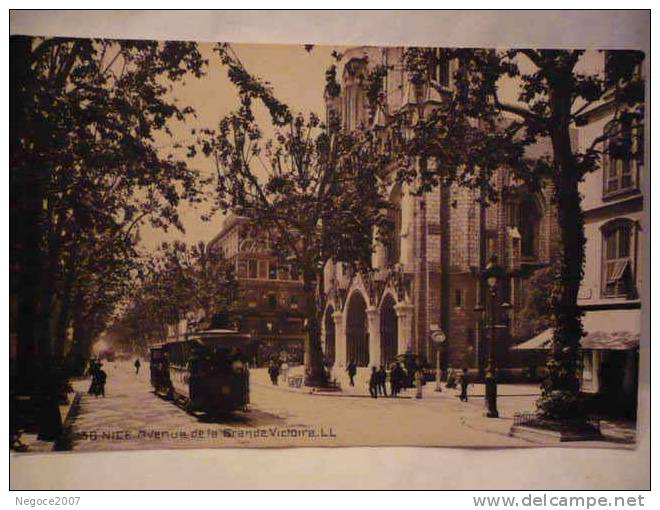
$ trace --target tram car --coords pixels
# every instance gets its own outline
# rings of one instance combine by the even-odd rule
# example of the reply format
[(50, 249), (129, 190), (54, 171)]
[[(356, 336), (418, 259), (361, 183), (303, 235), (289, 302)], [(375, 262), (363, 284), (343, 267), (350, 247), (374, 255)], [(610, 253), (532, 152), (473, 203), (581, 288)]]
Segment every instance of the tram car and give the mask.
[(163, 344), (150, 347), (150, 381), (155, 393), (165, 398), (172, 399), (172, 387), (169, 375), (169, 369), (167, 365), (167, 355)]
[(232, 330), (220, 329), (213, 329), (187, 334), (184, 341), (170, 342), (151, 348), (151, 382), (155, 392), (165, 398), (172, 399), (190, 413), (221, 414), (246, 408), (249, 403), (249, 376), (248, 361), (255, 355), (251, 352), (256, 348), (249, 334), (242, 334)]

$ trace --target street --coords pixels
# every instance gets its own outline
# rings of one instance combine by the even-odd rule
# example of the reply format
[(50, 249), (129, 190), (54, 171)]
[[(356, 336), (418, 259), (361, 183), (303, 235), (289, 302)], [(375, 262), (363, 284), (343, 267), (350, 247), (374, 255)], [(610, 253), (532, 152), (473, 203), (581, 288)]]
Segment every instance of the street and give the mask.
[(506, 435), (511, 423), (509, 407), (527, 409), (533, 398), (524, 395), (511, 397), (502, 403), (502, 419), (490, 420), (482, 416), (482, 399), (477, 397), (468, 403), (461, 403), (452, 393), (434, 394), (432, 383), (425, 386), (425, 398), (421, 400), (411, 398), (412, 390), (396, 399), (386, 398), (371, 399), (366, 395), (314, 395), (279, 386), (270, 386), (264, 370), (253, 370), (251, 374), (251, 403), (249, 412), (237, 412), (227, 417), (212, 421), (202, 416), (190, 415), (170, 401), (163, 400), (151, 392), (148, 366), (143, 366), (137, 376), (131, 362), (117, 362), (104, 365), (108, 376), (105, 399), (87, 394), (88, 381), (78, 381), (76, 390), (83, 393), (78, 411), (71, 425), (72, 449), (77, 451), (126, 450), (149, 448), (183, 448), (249, 446), (281, 447), (286, 446), (410, 445), (463, 446), (532, 446), (528, 441)]

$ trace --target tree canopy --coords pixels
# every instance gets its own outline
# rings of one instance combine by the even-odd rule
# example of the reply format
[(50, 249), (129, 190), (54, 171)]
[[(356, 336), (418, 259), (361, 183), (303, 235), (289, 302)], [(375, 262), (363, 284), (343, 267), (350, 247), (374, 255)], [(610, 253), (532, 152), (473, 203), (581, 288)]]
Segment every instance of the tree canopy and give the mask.
[[(416, 97), (413, 106), (390, 115), (388, 128), (398, 143), (392, 145), (402, 162), (416, 156), (437, 161), (435, 166), (402, 164), (398, 178), (417, 182), (421, 191), (454, 183), (483, 190), (482, 200), (497, 201), (504, 191), (496, 186), (493, 177), (499, 169), (506, 168), (531, 190), (551, 182), (558, 213), (562, 250), (550, 299), (554, 337), (548, 362), (549, 376), (538, 404), (540, 413), (549, 418), (571, 418), (581, 414), (578, 372), (580, 339), (583, 334), (577, 297), (583, 273), (585, 236), (579, 184), (587, 173), (596, 169), (601, 158), (611, 150), (623, 150), (628, 158), (642, 156), (630, 153), (631, 148), (605, 143), (632, 126), (639, 133), (644, 115), (644, 82), (639, 69), (645, 55), (634, 51), (609, 51), (604, 53), (604, 72), (582, 72), (580, 64), (585, 55), (584, 50), (552, 50), (514, 49), (510, 50), (407, 48), (404, 52), (404, 67), (415, 89)], [(576, 147), (571, 132), (583, 123), (583, 114), (592, 108), (609, 102), (614, 106), (612, 126), (585, 148)], [(381, 66), (376, 66), (366, 83), (373, 109), (384, 107), (378, 85), (384, 75)], [(453, 61), (457, 63), (450, 82), (438, 80), (437, 67)], [(507, 102), (501, 94), (504, 83), (517, 86), (516, 98)], [(550, 153), (535, 154), (530, 148), (541, 141), (549, 141)], [(429, 107), (429, 91), (433, 91), (442, 100)]]
[[(137, 255), (135, 251), (141, 225), (148, 223), (157, 228), (182, 228), (178, 210), (179, 203), (200, 201), (200, 174), (185, 162), (161, 150), (161, 144), (172, 136), (171, 123), (184, 121), (195, 113), (189, 106), (178, 104), (172, 94), (173, 84), (188, 76), (203, 77), (205, 62), (194, 43), (89, 39), (16, 37), (12, 39), (12, 96), (10, 178), (12, 190), (12, 262), (17, 269), (14, 282), (20, 301), (19, 345), (37, 344), (40, 356), (62, 356), (66, 332), (73, 319), (73, 308), (80, 314), (80, 303), (87, 303), (86, 309), (97, 311), (86, 319), (100, 321), (101, 327), (124, 286), (121, 282)], [(56, 332), (51, 329), (54, 322), (59, 324)]]
[[(322, 123), (316, 114), (293, 114), (289, 107), (278, 100), (268, 83), (248, 72), (232, 51), (230, 45), (217, 45), (216, 51), (239, 92), (240, 104), (236, 111), (221, 119), (217, 127), (202, 130), (198, 142), (202, 151), (214, 164), (216, 171), (215, 187), (218, 207), (250, 218), (254, 224), (270, 234), (273, 253), (302, 275), (307, 298), (308, 331), (311, 342), (306, 349), (308, 371), (313, 379), (318, 379), (321, 365), (319, 316), (323, 298), (322, 279), (323, 267), (328, 260), (345, 262), (361, 269), (370, 269), (374, 228), (384, 221), (383, 211), (388, 207), (383, 198), (384, 184), (378, 178), (378, 172), (383, 168), (385, 156), (377, 150), (377, 139), (369, 132), (350, 133), (342, 129), (338, 118), (332, 117), (329, 125)], [(261, 101), (269, 111), (272, 124), (276, 131), (274, 139), (264, 140), (262, 128), (255, 120), (252, 103), (256, 100)]]

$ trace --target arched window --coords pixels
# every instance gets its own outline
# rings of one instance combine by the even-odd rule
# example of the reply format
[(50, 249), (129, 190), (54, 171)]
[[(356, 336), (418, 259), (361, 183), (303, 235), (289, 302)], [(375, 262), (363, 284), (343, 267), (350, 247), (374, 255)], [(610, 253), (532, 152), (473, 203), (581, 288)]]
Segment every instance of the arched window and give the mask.
[(608, 297), (632, 297), (634, 293), (635, 252), (636, 245), (635, 232), (635, 225), (631, 220), (619, 219), (608, 223), (602, 228), (603, 246), (602, 287), (602, 295)]
[(386, 249), (387, 257), (387, 265), (392, 266), (398, 263), (401, 255), (401, 240), (402, 218), (402, 211), (401, 204), (402, 200), (401, 187), (396, 184), (390, 195), (390, 203), (392, 207), (388, 210), (387, 214), (391, 229), (391, 235), (388, 241)]

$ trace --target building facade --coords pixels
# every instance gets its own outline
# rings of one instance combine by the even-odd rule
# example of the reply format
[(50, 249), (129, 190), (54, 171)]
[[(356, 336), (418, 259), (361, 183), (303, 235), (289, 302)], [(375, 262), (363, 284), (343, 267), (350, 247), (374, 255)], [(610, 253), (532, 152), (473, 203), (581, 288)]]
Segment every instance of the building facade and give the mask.
[(263, 365), (273, 358), (286, 359), (290, 365), (303, 362), (304, 327), (302, 283), (301, 277), (273, 256), (267, 232), (261, 231), (246, 218), (230, 215), (225, 219), (222, 229), (209, 244), (210, 249), (220, 251), (225, 259), (234, 263), (237, 283), (237, 299), (230, 312), (231, 321), (239, 331), (249, 333), (259, 342), (257, 365)]
[[(642, 193), (645, 177), (644, 154), (644, 128), (642, 123), (627, 120), (629, 108), (615, 104), (614, 93), (604, 96), (601, 103), (585, 112), (579, 138), (581, 150), (587, 148), (598, 138), (608, 133), (617, 133), (600, 144), (603, 156), (597, 170), (587, 175), (581, 187), (583, 209), (585, 214), (586, 260), (584, 276), (579, 296), (579, 303), (584, 311), (583, 323), (586, 335), (583, 339), (582, 391), (593, 396), (594, 410), (617, 409), (630, 415), (636, 411), (639, 345), (640, 341), (642, 275), (645, 264), (645, 238), (647, 229), (644, 220), (644, 201)], [(601, 72), (605, 72), (607, 52), (602, 55)]]
[[(495, 203), (487, 206), (481, 199), (480, 191), (455, 185), (439, 187), (420, 196), (412, 195), (409, 185), (397, 183), (391, 170), (383, 169), (382, 178), (389, 182), (390, 218), (394, 235), (390, 245), (379, 244), (374, 233), (373, 274), (354, 274), (341, 264), (328, 263), (325, 268), (325, 308), (323, 326), (324, 351), (336, 377), (341, 379), (349, 362), (353, 361), (365, 372), (369, 366), (387, 365), (398, 355), (409, 352), (434, 365), (439, 349), (443, 366), (483, 368), (488, 354), (485, 340), (489, 321), (477, 308), (487, 305), (481, 275), (491, 255), (495, 255), (508, 272), (501, 296), (513, 305), (509, 317), (497, 310), (497, 354), (500, 366), (506, 366), (508, 349), (515, 338), (517, 315), (523, 306), (529, 277), (538, 269), (548, 266), (556, 252), (557, 225), (548, 190), (531, 194), (515, 182), (506, 168), (496, 172), (494, 185), (499, 190), (512, 190)], [(385, 127), (388, 116), (402, 109), (422, 106), (425, 112), (441, 104), (444, 98), (431, 87), (416, 91), (403, 70), (403, 48), (358, 47), (345, 51), (339, 96), (326, 93), (327, 112), (341, 116), (343, 127), (350, 130), (362, 125), (374, 128)], [(382, 111), (370, 112), (362, 84), (371, 67), (380, 64), (390, 67), (382, 85), (386, 103)], [(434, 78), (450, 91), (456, 62), (439, 63)], [(437, 346), (432, 340), (436, 332), (444, 332), (445, 343)], [(429, 165), (442, 165), (442, 161), (429, 161)]]

